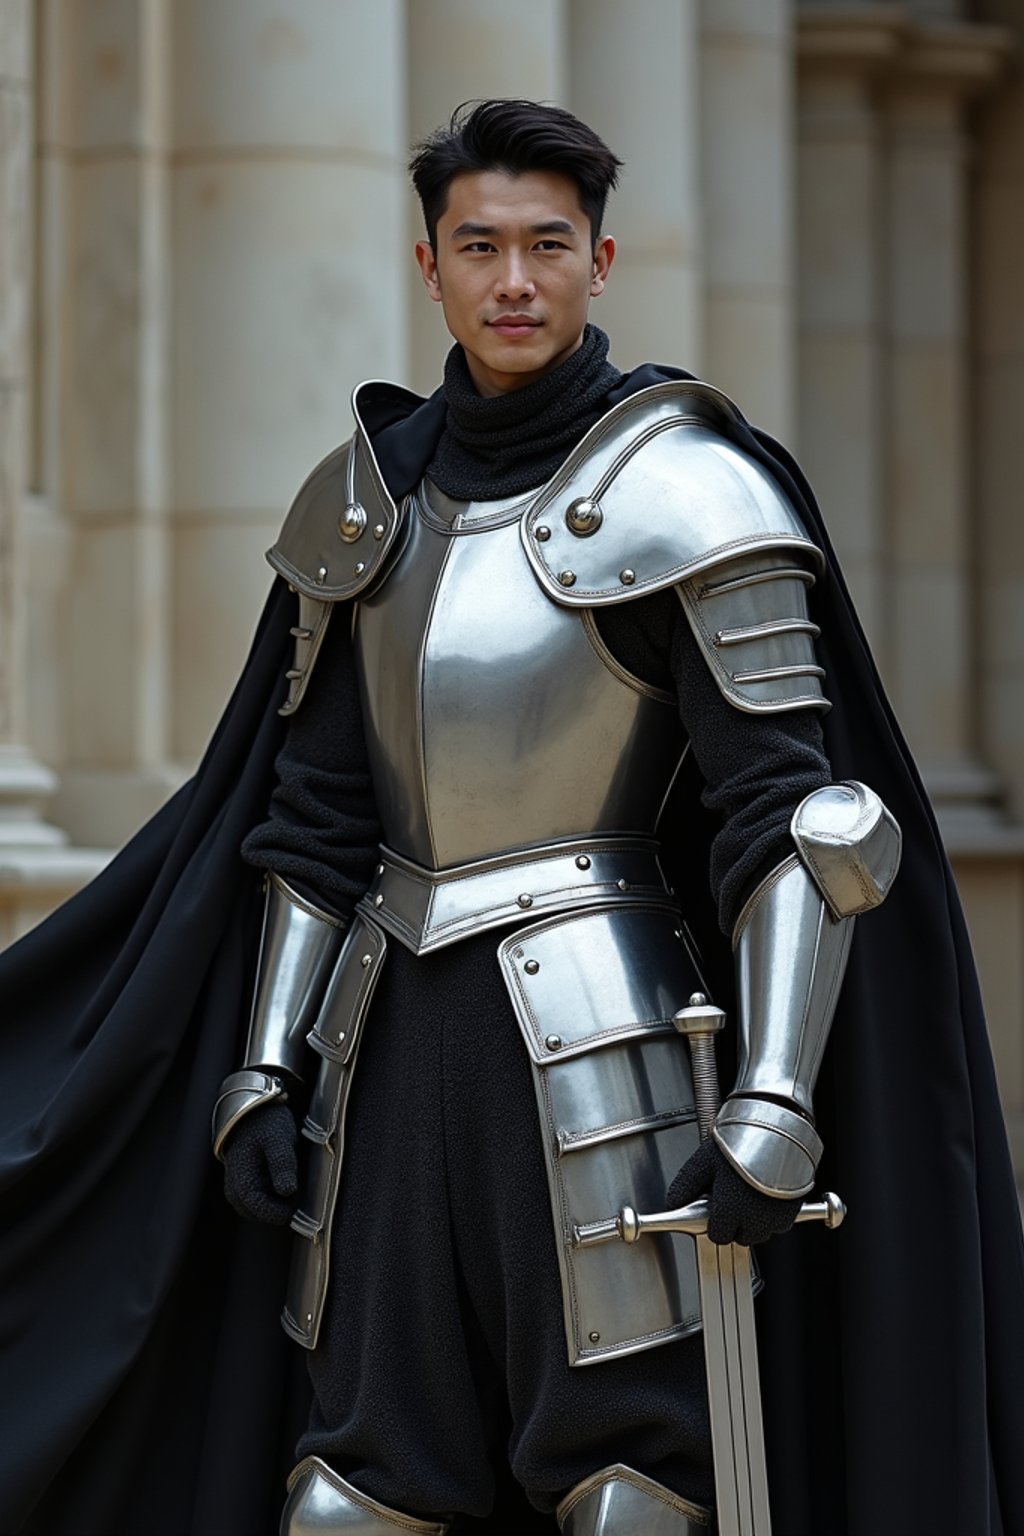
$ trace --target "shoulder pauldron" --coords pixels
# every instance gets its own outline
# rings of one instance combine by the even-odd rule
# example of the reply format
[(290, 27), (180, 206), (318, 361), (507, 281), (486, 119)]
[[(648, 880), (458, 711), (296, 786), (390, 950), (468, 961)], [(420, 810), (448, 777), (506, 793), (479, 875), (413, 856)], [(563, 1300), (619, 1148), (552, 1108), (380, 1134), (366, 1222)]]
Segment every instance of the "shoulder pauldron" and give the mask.
[(592, 608), (626, 601), (674, 584), (718, 686), (734, 705), (754, 713), (808, 707), (827, 707), (812, 643), (817, 630), (807, 616), (805, 594), (825, 562), (774, 477), (727, 436), (730, 425), (742, 419), (726, 395), (697, 381), (674, 381), (639, 392), (609, 412), (586, 436), (524, 514), (521, 536), (538, 580), (554, 601), (568, 607)]
[(357, 429), (351, 439), (327, 455), (306, 479), (291, 506), (277, 542), (267, 553), (267, 560), (299, 596), (299, 617), (292, 631), (296, 641), (294, 665), (288, 672), (289, 694), (281, 714), (290, 714), (297, 708), (305, 692), (335, 603), (364, 593), (381, 575), (399, 534), (401, 511), (387, 489), (358, 409), (358, 388), (352, 397)]

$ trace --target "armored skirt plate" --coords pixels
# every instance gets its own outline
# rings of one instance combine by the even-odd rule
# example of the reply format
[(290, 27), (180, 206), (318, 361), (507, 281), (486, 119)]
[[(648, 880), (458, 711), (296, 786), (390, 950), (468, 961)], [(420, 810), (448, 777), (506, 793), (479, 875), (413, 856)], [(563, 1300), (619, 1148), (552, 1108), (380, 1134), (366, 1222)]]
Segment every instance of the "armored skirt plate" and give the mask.
[(385, 958), (387, 946), (386, 934), (366, 915), (358, 913), (347, 933), (315, 1025), (307, 1040), (320, 1059), (319, 1071), (302, 1130), (311, 1145), (300, 1206), (290, 1221), (295, 1237), (282, 1321), (285, 1331), (307, 1350), (315, 1347), (325, 1305), (329, 1273), (331, 1231), (341, 1178), (346, 1110), (363, 1027)]
[(641, 905), (562, 914), (514, 932), (498, 946), (499, 963), (533, 1064), (561, 1275), (569, 1361), (574, 1367), (646, 1349), (695, 1331), (701, 1324), (694, 1246), (688, 1235), (660, 1234), (631, 1245), (613, 1242), (583, 1249), (573, 1245), (574, 1228), (613, 1216), (626, 1202), (640, 1210), (664, 1209), (666, 1189), (699, 1140), (688, 1052), (673, 1026), (672, 1015), (701, 984), (674, 917), (662, 907)]

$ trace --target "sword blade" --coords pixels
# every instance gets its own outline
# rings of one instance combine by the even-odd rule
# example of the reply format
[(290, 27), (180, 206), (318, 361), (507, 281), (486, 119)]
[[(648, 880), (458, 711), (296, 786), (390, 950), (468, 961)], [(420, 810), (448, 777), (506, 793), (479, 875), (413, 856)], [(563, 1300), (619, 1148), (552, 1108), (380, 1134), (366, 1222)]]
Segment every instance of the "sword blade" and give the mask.
[(771, 1530), (749, 1251), (740, 1245), (715, 1245), (704, 1235), (695, 1237), (703, 1323), (703, 1333), (716, 1488), (718, 1536), (770, 1536)]

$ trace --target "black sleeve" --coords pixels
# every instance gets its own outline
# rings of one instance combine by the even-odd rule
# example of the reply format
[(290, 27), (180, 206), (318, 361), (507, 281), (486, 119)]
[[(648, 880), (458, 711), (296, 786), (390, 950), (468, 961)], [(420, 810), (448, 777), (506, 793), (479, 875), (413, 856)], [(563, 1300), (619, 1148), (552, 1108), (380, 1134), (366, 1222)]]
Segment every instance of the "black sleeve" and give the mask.
[(333, 612), (304, 700), (290, 720), (286, 738), (276, 760), (277, 780), (266, 819), (249, 833), (242, 844), (242, 856), (256, 867), (274, 871), (318, 904), (338, 914), (349, 915), (373, 876), (381, 834), (364, 738), (351, 635), (351, 612), (347, 604)]
[(668, 590), (632, 603), (600, 610), (597, 616), (602, 637), (621, 664), (645, 681), (676, 692), (680, 716), (703, 780), (702, 803), (721, 817), (721, 827), (713, 840), (709, 876), (722, 930), (729, 935), (745, 900), (764, 875), (795, 850), (788, 828), (795, 808), (806, 795), (832, 780), (817, 710), (805, 709), (759, 716), (739, 710), (721, 694), (675, 593)]

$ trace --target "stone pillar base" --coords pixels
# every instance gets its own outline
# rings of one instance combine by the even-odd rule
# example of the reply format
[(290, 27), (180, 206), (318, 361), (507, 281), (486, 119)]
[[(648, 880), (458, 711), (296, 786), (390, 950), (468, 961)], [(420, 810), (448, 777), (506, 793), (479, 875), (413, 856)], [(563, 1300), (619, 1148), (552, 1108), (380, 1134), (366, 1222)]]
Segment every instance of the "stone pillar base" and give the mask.
[(0, 744), (0, 852), (8, 848), (34, 848), (57, 847), (68, 841), (65, 834), (42, 819), (44, 805), (51, 799), (58, 782), (56, 776), (23, 747), (9, 743)]
[(170, 763), (140, 769), (93, 771), (70, 768), (63, 772), (53, 803), (53, 813), (74, 841), (110, 847), (121, 847), (189, 777), (185, 768)]
[(107, 850), (63, 847), (7, 848), (0, 845), (0, 949), (20, 938), (98, 874), (113, 855)]

